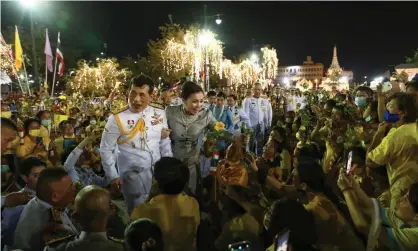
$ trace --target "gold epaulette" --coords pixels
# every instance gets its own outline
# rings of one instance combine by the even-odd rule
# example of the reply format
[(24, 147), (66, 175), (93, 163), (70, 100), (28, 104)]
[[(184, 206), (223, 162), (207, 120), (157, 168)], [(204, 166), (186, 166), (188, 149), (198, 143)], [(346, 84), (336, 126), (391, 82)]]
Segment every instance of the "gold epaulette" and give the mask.
[(108, 239), (112, 241), (120, 244), (124, 244), (124, 240), (122, 239), (115, 238), (110, 236), (108, 236)]
[(155, 102), (154, 102), (150, 103), (150, 105), (151, 107), (163, 110), (165, 110), (165, 106), (163, 104)]
[(128, 107), (130, 106), (124, 106), (124, 107), (120, 109), (110, 111), (114, 114), (114, 115), (122, 112), (130, 108)]
[(73, 238), (77, 236), (74, 234), (68, 234), (68, 235), (55, 238), (53, 238), (50, 240), (45, 242), (45, 246), (47, 246), (54, 245), (54, 246), (64, 242), (71, 241), (69, 240)]

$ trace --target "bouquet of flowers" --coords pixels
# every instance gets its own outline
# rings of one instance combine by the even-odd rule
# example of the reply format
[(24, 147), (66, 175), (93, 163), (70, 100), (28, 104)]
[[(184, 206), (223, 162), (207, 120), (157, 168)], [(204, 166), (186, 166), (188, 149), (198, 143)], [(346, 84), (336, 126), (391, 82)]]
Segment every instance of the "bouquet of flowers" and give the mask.
[[(253, 128), (247, 128), (246, 124), (243, 122), (242, 121), (241, 132), (241, 133), (250, 137), (251, 137), (251, 134), (252, 136), (254, 132)], [(249, 152), (249, 144), (246, 144), (246, 152)]]

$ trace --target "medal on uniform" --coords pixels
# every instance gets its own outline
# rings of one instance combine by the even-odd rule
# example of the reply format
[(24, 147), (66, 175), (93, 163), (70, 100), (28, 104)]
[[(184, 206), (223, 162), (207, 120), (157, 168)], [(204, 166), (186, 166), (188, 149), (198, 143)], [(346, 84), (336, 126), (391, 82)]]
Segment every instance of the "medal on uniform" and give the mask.
[(130, 128), (131, 130), (134, 126), (134, 120), (128, 120), (127, 122), (129, 130)]

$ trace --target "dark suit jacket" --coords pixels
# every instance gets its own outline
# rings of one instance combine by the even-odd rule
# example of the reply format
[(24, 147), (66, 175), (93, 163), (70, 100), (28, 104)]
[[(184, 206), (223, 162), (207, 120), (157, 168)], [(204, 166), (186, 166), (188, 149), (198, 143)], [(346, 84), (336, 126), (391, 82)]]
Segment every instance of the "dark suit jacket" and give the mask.
[(90, 251), (94, 250), (107, 251), (123, 251), (123, 244), (117, 242), (113, 240), (108, 239), (106, 233), (89, 233), (82, 231), (80, 236), (59, 242), (60, 243), (55, 243), (46, 247), (44, 251)]

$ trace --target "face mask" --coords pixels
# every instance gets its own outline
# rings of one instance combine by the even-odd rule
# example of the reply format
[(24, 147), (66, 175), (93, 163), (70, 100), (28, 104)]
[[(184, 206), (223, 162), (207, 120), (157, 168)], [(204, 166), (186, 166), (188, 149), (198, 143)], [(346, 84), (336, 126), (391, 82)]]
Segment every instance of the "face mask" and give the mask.
[(90, 125), (96, 125), (97, 121), (95, 120), (91, 120), (90, 123)]
[(51, 120), (42, 120), (42, 125), (46, 127), (49, 127), (51, 124)]
[(1, 165), (1, 173), (6, 173), (10, 171), (9, 165)]
[(355, 102), (356, 106), (360, 107), (358, 108), (363, 108), (367, 105), (367, 101), (366, 98), (362, 97), (355, 97)]
[(293, 123), (293, 119), (291, 118), (286, 118), (285, 121), (287, 123)]
[(106, 125), (106, 121), (101, 121), (99, 124), (100, 127), (104, 127)]
[(34, 130), (30, 130), (29, 133), (30, 136), (37, 137), (40, 135), (40, 129), (32, 129)]
[(99, 153), (100, 153), (100, 148), (98, 147), (94, 147), (94, 152)]
[(2, 110), (1, 115), (1, 117), (10, 119), (12, 114), (11, 113), (10, 111), (5, 111), (3, 112)]
[(387, 122), (398, 122), (396, 121), (400, 120), (400, 118), (398, 114), (393, 114), (389, 113), (386, 109), (384, 112), (384, 120)]

